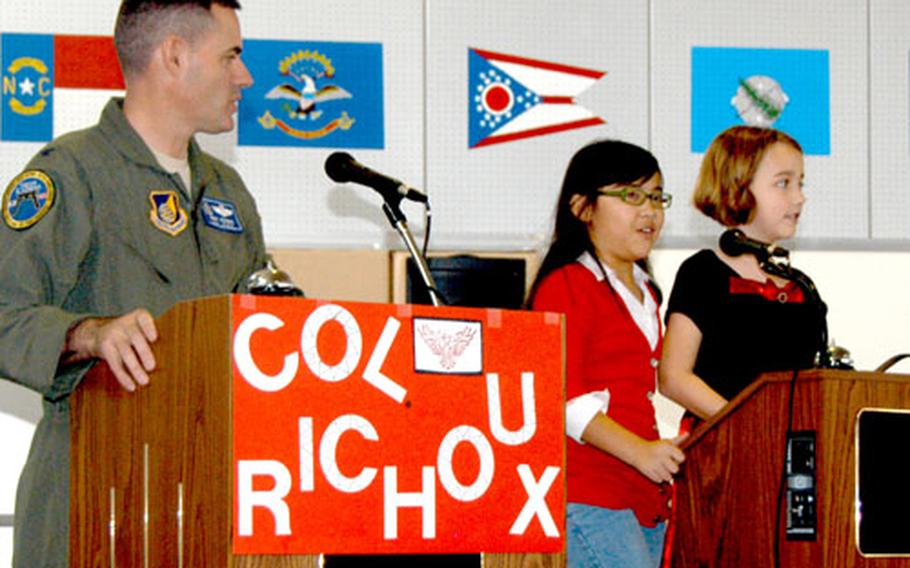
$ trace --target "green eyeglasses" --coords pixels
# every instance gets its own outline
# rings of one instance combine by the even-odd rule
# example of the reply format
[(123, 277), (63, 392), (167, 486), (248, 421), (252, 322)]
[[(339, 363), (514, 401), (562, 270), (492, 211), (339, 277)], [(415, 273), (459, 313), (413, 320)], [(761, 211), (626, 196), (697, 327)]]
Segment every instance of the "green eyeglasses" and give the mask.
[(669, 208), (672, 202), (672, 195), (661, 191), (650, 192), (650, 193), (639, 187), (631, 186), (626, 186), (621, 189), (613, 191), (605, 190), (598, 190), (599, 195), (619, 197), (623, 202), (635, 206), (641, 206), (645, 201), (650, 200), (651, 205), (661, 209), (665, 209)]

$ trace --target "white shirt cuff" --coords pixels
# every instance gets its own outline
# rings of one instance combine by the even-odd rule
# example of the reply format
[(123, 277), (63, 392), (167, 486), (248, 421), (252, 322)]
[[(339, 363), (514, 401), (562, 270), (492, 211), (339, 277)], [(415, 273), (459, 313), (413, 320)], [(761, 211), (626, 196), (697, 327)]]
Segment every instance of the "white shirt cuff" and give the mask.
[(580, 444), (584, 444), (582, 436), (585, 429), (598, 413), (606, 414), (609, 405), (610, 395), (608, 390), (591, 392), (574, 398), (566, 403), (566, 434)]

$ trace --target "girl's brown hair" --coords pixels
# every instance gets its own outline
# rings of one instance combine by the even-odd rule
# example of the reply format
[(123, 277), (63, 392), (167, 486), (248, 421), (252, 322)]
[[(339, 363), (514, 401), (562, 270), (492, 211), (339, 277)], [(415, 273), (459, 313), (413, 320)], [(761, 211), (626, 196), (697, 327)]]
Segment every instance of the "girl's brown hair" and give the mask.
[(802, 149), (798, 142), (786, 133), (773, 129), (748, 126), (735, 126), (725, 130), (714, 139), (704, 155), (693, 196), (693, 203), (701, 212), (725, 226), (735, 226), (748, 223), (754, 215), (755, 199), (749, 188), (759, 164), (770, 147), (777, 142), (787, 144), (802, 153)]

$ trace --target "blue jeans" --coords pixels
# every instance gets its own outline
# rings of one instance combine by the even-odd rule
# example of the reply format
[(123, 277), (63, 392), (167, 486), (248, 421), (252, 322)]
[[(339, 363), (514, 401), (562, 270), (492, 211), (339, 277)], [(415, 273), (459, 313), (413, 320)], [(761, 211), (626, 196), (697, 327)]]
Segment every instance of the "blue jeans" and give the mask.
[(569, 502), (566, 516), (567, 568), (655, 568), (660, 566), (667, 523), (661, 523), (653, 529), (641, 526), (631, 510), (614, 510)]

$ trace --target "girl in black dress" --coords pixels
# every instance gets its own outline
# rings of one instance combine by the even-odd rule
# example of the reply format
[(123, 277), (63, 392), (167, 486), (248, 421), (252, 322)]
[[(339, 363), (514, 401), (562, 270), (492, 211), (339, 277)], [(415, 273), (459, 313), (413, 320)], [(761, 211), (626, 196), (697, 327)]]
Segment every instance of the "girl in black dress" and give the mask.
[[(817, 311), (797, 283), (763, 271), (755, 255), (729, 256), (721, 251), (705, 249), (686, 260), (679, 269), (668, 304), (666, 332), (659, 375), (661, 392), (703, 419), (715, 413), (763, 372), (812, 367), (818, 344), (820, 323)], [(797, 141), (781, 131), (738, 125), (722, 132), (710, 145), (702, 162), (693, 199), (696, 208), (725, 227), (740, 229), (749, 238), (771, 244), (793, 237), (806, 199), (803, 190), (803, 152)]]

